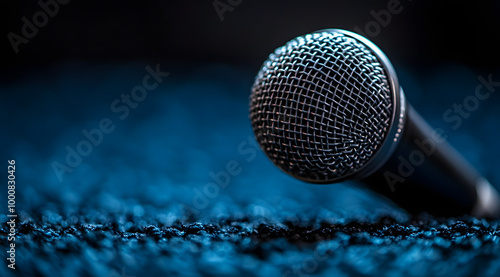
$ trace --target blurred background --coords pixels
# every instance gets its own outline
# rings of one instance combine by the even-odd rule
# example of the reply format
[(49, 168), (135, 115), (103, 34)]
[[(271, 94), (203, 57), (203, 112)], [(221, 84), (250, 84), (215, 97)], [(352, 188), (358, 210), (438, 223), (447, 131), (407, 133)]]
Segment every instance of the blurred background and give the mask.
[[(312, 186), (293, 180), (271, 165), (260, 150), (241, 154), (252, 133), (248, 118), (248, 98), (254, 77), (268, 54), (294, 37), (325, 28), (339, 28), (362, 32), (385, 52), (393, 63), (410, 102), (435, 126), (450, 131), (449, 140), (491, 180), (500, 185), (494, 162), (500, 151), (493, 133), (500, 122), (496, 108), (500, 95), (494, 93), (455, 130), (443, 118), (444, 112), (471, 95), (480, 83), (477, 76), (497, 80), (500, 57), (500, 22), (496, 17), (500, 9), (499, 1), (462, 2), (402, 1), (268, 1), (226, 1), (191, 2), (147, 1), (140, 4), (134, 1), (70, 1), (64, 4), (55, 1), (29, 2), (10, 2), (3, 9), (7, 21), (0, 78), (1, 109), (4, 125), (1, 139), (3, 159), (17, 159), (18, 168), (20, 208), (27, 210), (36, 207), (44, 207), (53, 201), (79, 205), (103, 193), (114, 197), (140, 199), (153, 204), (192, 203), (195, 188), (202, 190), (212, 179), (208, 173), (224, 171), (228, 162), (235, 159), (241, 166), (241, 172), (209, 202), (211, 206), (226, 196), (239, 204), (263, 200), (273, 202), (285, 195), (303, 204), (322, 203), (328, 208), (346, 208), (329, 197), (345, 190), (344, 186)], [(79, 142), (86, 139), (82, 131), (96, 129), (103, 118), (109, 118), (116, 128), (104, 137), (76, 167), (54, 169), (54, 161), (66, 166), (67, 145), (75, 150)], [(148, 73), (146, 66), (156, 69), (157, 64), (161, 71), (171, 73), (142, 100), (124, 116), (125, 111), (113, 112), (111, 104), (124, 94), (129, 95)], [(342, 198), (351, 205), (366, 204), (364, 198), (352, 201), (350, 191)], [(36, 28), (36, 32), (27, 27), (23, 16)], [(126, 106), (121, 101), (114, 109)]]
[[(449, 141), (496, 186), (500, 188), (498, 133), (500, 93), (494, 92), (456, 126), (443, 118), (444, 113), (473, 94), (480, 83), (478, 77), (500, 81), (500, 38), (500, 1), (320, 1), (154, 1), (43, 1), (9, 1), (1, 4), (4, 16), (0, 78), (0, 115), (3, 119), (0, 153), (5, 167), (1, 174), (6, 181), (7, 159), (16, 159), (17, 192), (17, 208), (26, 219), (56, 211), (63, 214), (90, 207), (113, 214), (125, 213), (144, 214), (151, 208), (160, 213), (162, 224), (208, 222), (215, 219), (251, 216), (270, 222), (289, 218), (307, 221), (308, 217), (320, 215), (334, 222), (388, 215), (403, 217), (407, 216), (388, 202), (346, 184), (320, 186), (306, 184), (291, 178), (272, 165), (256, 146), (248, 117), (248, 99), (254, 78), (263, 62), (272, 51), (294, 37), (325, 28), (338, 28), (362, 32), (385, 52), (392, 62), (408, 99), (433, 126), (443, 128), (449, 136)], [(156, 86), (130, 105), (124, 101), (149, 74), (152, 85), (156, 80), (151, 71), (169, 72)], [(99, 142), (88, 147), (90, 140), (84, 133), (100, 128), (103, 120), (109, 123), (109, 132), (95, 137)], [(68, 154), (79, 148), (85, 155)], [(0, 198), (4, 200), (8, 191), (1, 189)]]

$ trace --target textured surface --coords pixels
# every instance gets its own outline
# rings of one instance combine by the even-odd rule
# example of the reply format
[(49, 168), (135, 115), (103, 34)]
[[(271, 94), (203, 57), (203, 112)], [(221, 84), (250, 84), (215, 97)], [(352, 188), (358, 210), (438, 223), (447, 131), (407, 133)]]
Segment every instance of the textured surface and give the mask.
[[(221, 218), (205, 223), (186, 223), (177, 211), (159, 210), (136, 206), (135, 211), (121, 214), (110, 214), (95, 210), (84, 210), (74, 213), (45, 212), (30, 218), (19, 227), (19, 255), (31, 262), (19, 268), (18, 273), (28, 276), (40, 275), (51, 276), (73, 276), (78, 274), (96, 276), (149, 276), (157, 274), (169, 275), (248, 276), (344, 276), (348, 275), (371, 276), (384, 273), (412, 276), (449, 276), (452, 269), (455, 276), (497, 276), (500, 271), (500, 224), (468, 218), (457, 220), (438, 220), (426, 217), (416, 218), (401, 223), (391, 217), (384, 217), (372, 222), (354, 222), (341, 224), (333, 222), (331, 217), (312, 217), (302, 224), (298, 220), (275, 217), (276, 224), (248, 212), (243, 218)], [(170, 214), (173, 224), (163, 224), (165, 214)], [(0, 232), (7, 232), (6, 227), (1, 227)], [(260, 206), (265, 210), (271, 207)]]
[(393, 110), (393, 105), (387, 76), (380, 62), (363, 43), (337, 32), (321, 32), (307, 35), (294, 39), (271, 54), (256, 78), (251, 99), (251, 118), (257, 139), (269, 158), (283, 170), (303, 179), (319, 182), (332, 181), (356, 172), (367, 163), (380, 147), (388, 131)]
[[(18, 271), (10, 271), (2, 261), (0, 268), (0, 276), (200, 276), (254, 276), (436, 276), (498, 276), (500, 262), (499, 223), (468, 218), (443, 220), (430, 217), (411, 218), (389, 203), (345, 184), (315, 186), (298, 181), (280, 171), (265, 156), (255, 143), (248, 117), (248, 98), (256, 70), (216, 65), (191, 67), (161, 63), (162, 70), (172, 73), (122, 121), (110, 109), (110, 103), (142, 82), (146, 64), (154, 67), (155, 63), (139, 62), (135, 64), (105, 65), (63, 64), (49, 68), (26, 70), (16, 82), (0, 84), (0, 116), (6, 119), (0, 142), (2, 159), (16, 159), (17, 189), (17, 212), (21, 221), (16, 249)], [(479, 83), (477, 75), (468, 69), (448, 66), (426, 71), (421, 75), (398, 68), (399, 77), (409, 100), (433, 126), (445, 129), (452, 144), (494, 184), (500, 184), (498, 135), (500, 94), (494, 93), (455, 130), (442, 119), (442, 113), (474, 92)], [(97, 128), (101, 118), (111, 118), (117, 127), (113, 133), (107, 134), (100, 145), (59, 182), (51, 166), (52, 161), (65, 162), (66, 146), (75, 147), (84, 137), (80, 131)], [(0, 258), (4, 260), (6, 253), (6, 200), (0, 200)], [(230, 161), (237, 161), (242, 171), (224, 179)], [(7, 189), (0, 189), (0, 199), (6, 199)], [(495, 82), (500, 74), (493, 72), (492, 77)], [(222, 184), (218, 191), (214, 183)]]

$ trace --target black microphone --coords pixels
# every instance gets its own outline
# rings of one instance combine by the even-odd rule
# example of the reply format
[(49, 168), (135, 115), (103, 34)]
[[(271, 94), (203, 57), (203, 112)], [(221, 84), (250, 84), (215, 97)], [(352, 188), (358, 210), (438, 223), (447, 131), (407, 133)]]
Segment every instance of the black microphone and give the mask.
[(257, 140), (268, 158), (278, 167), (295, 178), (311, 183), (324, 184), (352, 180), (388, 198), (412, 214), (425, 212), (437, 216), (458, 216), (466, 214), (488, 218), (500, 218), (500, 197), (496, 189), (445, 141), (445, 134), (434, 130), (425, 122), (406, 100), (390, 61), (380, 49), (364, 37), (348, 31), (336, 29), (327, 29), (295, 38), (276, 50), (263, 65), (255, 80), (250, 99), (250, 120)]

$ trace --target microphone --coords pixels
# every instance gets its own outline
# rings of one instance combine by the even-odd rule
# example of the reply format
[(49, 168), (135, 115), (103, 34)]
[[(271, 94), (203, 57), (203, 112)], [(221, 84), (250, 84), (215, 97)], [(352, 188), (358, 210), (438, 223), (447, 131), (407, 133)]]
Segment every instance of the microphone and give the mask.
[(453, 217), (467, 214), (483, 218), (500, 218), (500, 197), (497, 190), (445, 141), (444, 130), (433, 130), (408, 103), (390, 61), (378, 47), (360, 35), (340, 29), (327, 29), (298, 37), (276, 49), (263, 64), (254, 82), (250, 99), (250, 118), (256, 139), (267, 157), (279, 168), (290, 175), (304, 181), (317, 184), (336, 183), (354, 179), (358, 184), (391, 200), (411, 214), (426, 213), (442, 217)]

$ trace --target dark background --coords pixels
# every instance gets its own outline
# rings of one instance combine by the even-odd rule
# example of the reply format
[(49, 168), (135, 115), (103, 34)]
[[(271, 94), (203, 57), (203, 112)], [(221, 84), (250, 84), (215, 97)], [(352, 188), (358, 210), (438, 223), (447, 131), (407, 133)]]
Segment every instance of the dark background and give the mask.
[[(159, 256), (152, 246), (131, 246), (123, 251), (124, 234), (111, 246), (100, 247), (82, 242), (82, 248), (58, 249), (57, 244), (69, 244), (65, 228), (101, 224), (112, 226), (114, 231), (128, 234), (143, 233), (147, 225), (155, 225), (163, 231), (170, 226), (187, 233), (185, 226), (199, 222), (216, 226), (223, 233), (233, 220), (241, 227), (236, 244), (245, 244), (245, 233), (254, 234), (260, 223), (283, 227), (286, 221), (316, 229), (318, 223), (372, 222), (385, 215), (406, 224), (409, 216), (387, 201), (344, 184), (317, 186), (302, 183), (287, 176), (272, 165), (258, 149), (250, 161), (237, 150), (240, 145), (253, 139), (248, 116), (248, 99), (255, 74), (268, 54), (294, 37), (325, 28), (362, 29), (374, 19), (372, 13), (387, 9), (387, 1), (243, 1), (220, 19), (211, 1), (73, 1), (59, 7), (59, 11), (28, 43), (19, 45), (19, 53), (15, 54), (7, 38), (9, 31), (21, 35), (23, 15), (32, 22), (32, 15), (42, 8), (34, 1), (9, 1), (0, 7), (4, 15), (0, 80), (2, 130), (0, 154), (3, 160), (17, 159), (17, 210), (26, 226), (20, 237), (18, 250), (21, 275), (79, 274), (114, 276), (126, 268), (129, 275), (142, 276), (140, 272), (229, 275), (243, 272), (247, 275), (258, 274), (254, 267), (264, 268), (260, 275), (279, 275), (312, 255), (314, 250), (332, 247), (329, 240), (303, 249), (292, 243), (269, 250), (260, 240), (252, 241), (257, 247), (207, 257), (204, 253), (231, 246), (211, 242), (214, 237), (208, 235), (206, 249), (195, 243), (201, 238), (184, 237), (184, 244), (168, 240)], [(402, 12), (392, 15), (389, 24), (369, 39), (379, 46), (392, 61), (408, 99), (433, 126), (445, 129), (452, 144), (496, 186), (500, 185), (498, 134), (500, 96), (495, 92), (455, 131), (442, 117), (445, 111), (474, 93), (479, 76), (500, 80), (500, 36), (500, 1), (401, 1)], [(378, 274), (392, 267), (395, 274), (425, 275), (430, 271), (444, 276), (465, 259), (471, 265), (456, 274), (465, 276), (480, 269), (494, 273), (499, 268), (491, 266), (498, 260), (498, 244), (487, 251), (491, 264), (477, 254), (483, 253), (472, 246), (468, 256), (451, 248), (443, 258), (437, 258), (417, 240), (409, 240), (412, 251), (387, 245), (378, 248), (374, 242), (365, 248), (345, 238), (347, 244), (334, 260), (309, 274)], [(83, 138), (82, 129), (94, 129), (104, 117), (111, 118), (117, 127), (89, 156), (60, 182), (51, 167), (53, 161), (64, 162), (67, 146), (74, 147)], [(157, 66), (171, 74), (122, 122), (110, 109), (110, 103), (139, 84), (146, 73), (145, 66)], [(204, 207), (193, 212), (195, 196), (212, 181), (209, 173), (223, 171), (230, 160), (236, 160), (243, 170)], [(74, 235), (82, 240), (107, 241), (98, 235)], [(395, 251), (383, 261), (373, 260), (381, 251)], [(51, 238), (51, 232), (59, 233), (60, 239)], [(1, 199), (6, 199), (6, 190), (1, 189)], [(52, 263), (53, 256), (62, 261), (58, 264)], [(2, 223), (7, 220), (2, 207)], [(355, 251), (368, 251), (362, 255)]]
[[(231, 11), (224, 13), (224, 22), (220, 20), (211, 1), (199, 1), (187, 3), (179, 1), (144, 1), (140, 3), (133, 1), (73, 1), (61, 6), (60, 12), (26, 45), (21, 45), (19, 55), (13, 55), (12, 49), (4, 49), (5, 60), (1, 64), (8, 69), (34, 65), (46, 65), (69, 60), (80, 60), (96, 62), (120, 62), (132, 60), (162, 60), (199, 63), (209, 62), (259, 66), (261, 62), (273, 49), (296, 36), (324, 28), (339, 28), (352, 30), (357, 26), (362, 29), (373, 18), (370, 12), (385, 9), (390, 1), (279, 1), (243, 1)], [(390, 23), (372, 40), (388, 54), (397, 65), (402, 64), (412, 67), (431, 67), (443, 62), (452, 62), (480, 68), (495, 69), (500, 57), (498, 51), (500, 45), (499, 32), (500, 23), (496, 17), (500, 8), (499, 1), (441, 1), (437, 2), (401, 0), (402, 12), (392, 16)], [(25, 2), (16, 1), (2, 4), (7, 29), (3, 33), (13, 32), (19, 34), (22, 24), (21, 17), (25, 16), (30, 19), (40, 8), (35, 1)]]

